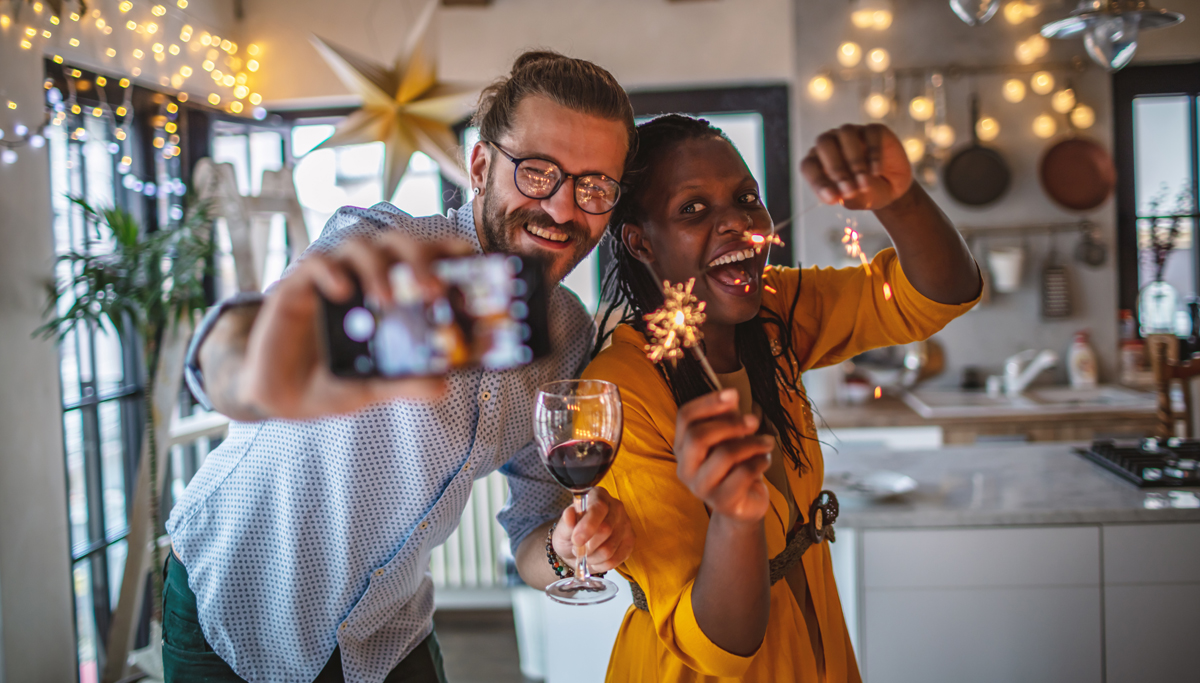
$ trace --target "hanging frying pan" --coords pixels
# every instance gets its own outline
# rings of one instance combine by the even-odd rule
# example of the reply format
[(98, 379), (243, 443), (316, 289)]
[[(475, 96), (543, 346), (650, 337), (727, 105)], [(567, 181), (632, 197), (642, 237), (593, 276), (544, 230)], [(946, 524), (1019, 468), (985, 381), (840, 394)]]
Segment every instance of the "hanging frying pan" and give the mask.
[(1041, 184), (1047, 196), (1062, 207), (1076, 211), (1086, 211), (1096, 208), (1106, 201), (1114, 190), (1116, 181), (1115, 167), (1109, 154), (1099, 143), (1086, 138), (1074, 136), (1059, 141), (1046, 150), (1039, 164), (1039, 176)]
[(976, 131), (979, 114), (978, 95), (971, 95), (971, 144), (955, 153), (944, 167), (943, 180), (947, 193), (958, 202), (970, 206), (985, 206), (998, 200), (1007, 190), (1011, 181), (1010, 167), (998, 152), (980, 144)]

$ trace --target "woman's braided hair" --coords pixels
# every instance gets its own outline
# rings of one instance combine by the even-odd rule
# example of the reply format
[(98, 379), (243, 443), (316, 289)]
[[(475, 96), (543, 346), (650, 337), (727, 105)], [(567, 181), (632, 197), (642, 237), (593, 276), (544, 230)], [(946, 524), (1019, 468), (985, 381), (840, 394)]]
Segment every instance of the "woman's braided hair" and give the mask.
[[(626, 223), (642, 224), (645, 217), (644, 194), (657, 164), (668, 151), (681, 142), (710, 138), (732, 143), (724, 133), (705, 120), (670, 113), (638, 126), (638, 147), (624, 177), (625, 190), (611, 216), (606, 238), (614, 258), (603, 278), (602, 291), (609, 304), (601, 320), (601, 330), (609, 330), (598, 339), (593, 355), (599, 352), (616, 323), (626, 323), (645, 335), (644, 316), (660, 307), (664, 300), (660, 283), (656, 282), (649, 269), (629, 252), (620, 236)], [(797, 427), (792, 417), (783, 407), (780, 394), (785, 391), (807, 402), (799, 386), (799, 361), (793, 346), (793, 330), (799, 287), (783, 316), (764, 307), (757, 316), (736, 326), (735, 335), (738, 356), (747, 372), (753, 398), (781, 436), (780, 446), (787, 457), (801, 473), (811, 465), (802, 445), (806, 438)], [(659, 363), (658, 367), (671, 389), (678, 406), (714, 390), (699, 363), (689, 354), (674, 363)], [(767, 329), (769, 325), (777, 329), (778, 351), (773, 351)], [(614, 314), (620, 316), (610, 326)]]

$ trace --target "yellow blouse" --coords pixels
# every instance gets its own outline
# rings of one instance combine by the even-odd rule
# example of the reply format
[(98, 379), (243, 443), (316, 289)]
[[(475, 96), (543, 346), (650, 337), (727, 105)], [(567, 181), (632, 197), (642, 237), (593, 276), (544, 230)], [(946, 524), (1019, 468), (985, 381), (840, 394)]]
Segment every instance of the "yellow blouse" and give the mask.
[[(787, 581), (780, 581), (771, 588), (770, 619), (760, 651), (746, 658), (722, 650), (703, 633), (694, 616), (691, 592), (702, 558), (709, 517), (703, 504), (677, 478), (673, 448), (677, 407), (667, 384), (642, 350), (646, 340), (631, 327), (621, 326), (613, 334), (613, 343), (588, 366), (582, 376), (619, 384), (624, 408), (624, 431), (619, 454), (601, 485), (624, 503), (636, 536), (635, 550), (619, 571), (646, 591), (649, 613), (631, 606), (625, 616), (608, 666), (607, 681), (624, 683), (632, 681), (817, 681), (816, 663), (804, 617)], [(877, 255), (869, 268), (770, 269), (765, 279), (763, 307), (782, 312), (800, 287), (793, 334), (801, 371), (839, 363), (868, 349), (926, 339), (975, 304), (947, 305), (928, 300), (909, 283), (892, 248)], [(809, 549), (801, 558), (823, 643), (827, 681), (860, 681), (833, 575), (828, 546), (824, 542)], [(822, 488), (824, 469), (819, 444), (807, 438), (802, 446), (812, 468), (802, 475), (788, 462), (786, 475), (803, 523), (807, 521), (809, 507)], [(764, 521), (769, 556), (773, 557), (785, 548), (789, 506), (784, 494), (767, 482), (773, 504)], [(816, 439), (812, 413), (806, 401), (783, 394), (783, 401), (803, 433)]]

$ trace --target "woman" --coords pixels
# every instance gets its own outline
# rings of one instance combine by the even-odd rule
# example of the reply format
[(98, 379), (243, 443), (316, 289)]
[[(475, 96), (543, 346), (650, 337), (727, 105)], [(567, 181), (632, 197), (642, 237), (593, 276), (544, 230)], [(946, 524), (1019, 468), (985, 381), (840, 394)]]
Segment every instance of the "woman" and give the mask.
[[(803, 174), (823, 202), (874, 211), (897, 248), (884, 250), (867, 266), (844, 269), (764, 269), (767, 253), (749, 239), (774, 230), (753, 178), (728, 138), (704, 121), (671, 114), (642, 125), (628, 189), (610, 222), (617, 257), (607, 282), (610, 300), (627, 311), (609, 346), (594, 359), (583, 376), (611, 381), (621, 386), (626, 422), (620, 455), (603, 485), (624, 503), (639, 543), (620, 571), (636, 585), (634, 606), (626, 614), (608, 670), (609, 681), (859, 681), (859, 676), (832, 573), (824, 520), (834, 517), (834, 506), (821, 496), (824, 464), (799, 374), (808, 369), (839, 363), (868, 349), (927, 338), (973, 305), (981, 290), (980, 274), (961, 237), (913, 178), (900, 141), (885, 126), (847, 126), (823, 134), (802, 164)], [(707, 305), (703, 347), (725, 390), (714, 392), (698, 363), (688, 355), (676, 365), (648, 361), (643, 316), (663, 304), (661, 289), (650, 272), (674, 284), (695, 278), (694, 294)]]

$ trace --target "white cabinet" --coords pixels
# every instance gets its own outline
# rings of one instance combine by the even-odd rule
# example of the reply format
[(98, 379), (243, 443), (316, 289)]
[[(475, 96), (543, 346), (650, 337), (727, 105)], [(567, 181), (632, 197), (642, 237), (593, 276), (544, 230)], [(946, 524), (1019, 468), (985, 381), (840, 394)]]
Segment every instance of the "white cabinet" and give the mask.
[(1200, 642), (1200, 524), (1106, 526), (1103, 530), (1106, 683), (1141, 683), (1145, 681), (1193, 681), (1200, 678), (1200, 664), (1195, 655)]
[(863, 532), (862, 583), (863, 600), (860, 661), (865, 678), (872, 683), (947, 681), (1049, 683), (1092, 682), (1101, 680), (1103, 664), (1101, 617), (1100, 530), (1096, 526), (1027, 528), (906, 530), (870, 530)]

